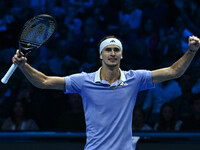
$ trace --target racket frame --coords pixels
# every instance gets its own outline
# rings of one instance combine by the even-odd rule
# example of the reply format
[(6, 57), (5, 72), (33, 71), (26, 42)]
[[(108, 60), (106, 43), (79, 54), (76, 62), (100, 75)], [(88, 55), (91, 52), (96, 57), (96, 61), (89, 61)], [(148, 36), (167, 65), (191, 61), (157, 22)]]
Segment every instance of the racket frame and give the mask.
[[(47, 14), (41, 14), (39, 15), (34, 17), (27, 21), (24, 25), (21, 31), (19, 38), (19, 57), (21, 57), (21, 53), (22, 49), (26, 51), (27, 51), (25, 55), (26, 58), (27, 56), (32, 50), (37, 49), (41, 47), (43, 45), (49, 40), (52, 38), (55, 33), (57, 24), (55, 19), (53, 19), (55, 18)], [(43, 43), (39, 44), (34, 47), (28, 47), (22, 46), (22, 43), (24, 42), (20, 41), (20, 38), (25, 28), (31, 24), (32, 24), (32, 23), (34, 20), (42, 18), (42, 17), (46, 17), (50, 19), (55, 25), (54, 25), (55, 27), (52, 33)], [(16, 64), (12, 64), (8, 71), (7, 72), (1, 80), (1, 81), (3, 84), (7, 84), (8, 81), (14, 72), (16, 70), (17, 66)]]

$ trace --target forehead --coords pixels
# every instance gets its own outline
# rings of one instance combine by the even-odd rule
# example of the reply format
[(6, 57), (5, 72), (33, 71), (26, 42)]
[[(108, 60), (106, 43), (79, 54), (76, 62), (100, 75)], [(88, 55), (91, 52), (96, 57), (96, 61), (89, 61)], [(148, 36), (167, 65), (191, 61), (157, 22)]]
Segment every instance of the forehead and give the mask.
[(107, 46), (103, 49), (110, 48), (119, 48), (121, 51), (121, 48), (119, 46), (115, 45), (109, 45)]

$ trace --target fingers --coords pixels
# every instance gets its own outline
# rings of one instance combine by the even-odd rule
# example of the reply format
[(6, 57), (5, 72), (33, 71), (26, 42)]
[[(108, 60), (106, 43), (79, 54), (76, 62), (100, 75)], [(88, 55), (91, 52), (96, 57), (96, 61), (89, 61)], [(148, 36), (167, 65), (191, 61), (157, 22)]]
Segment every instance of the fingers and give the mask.
[(189, 38), (189, 42), (195, 41), (193, 42), (197, 43), (200, 43), (200, 39), (196, 36), (190, 36)]
[(17, 56), (21, 57), (20, 56), (19, 50), (18, 48), (16, 52)]
[(23, 64), (28, 60), (24, 57), (19, 58), (16, 54), (14, 57), (13, 55), (12, 61), (13, 63), (19, 66)]
[(12, 61), (13, 63), (19, 66), (22, 64), (23, 64), (27, 61), (26, 56), (25, 58), (23, 53), (19, 53), (19, 50), (17, 50), (15, 55), (13, 56)]
[(189, 47), (190, 51), (195, 52), (197, 52), (200, 47), (200, 39), (196, 36), (190, 36), (188, 40), (189, 42)]
[(21, 51), (20, 53), (18, 48), (16, 52), (16, 53), (18, 56), (19, 57), (24, 56), (24, 55)]

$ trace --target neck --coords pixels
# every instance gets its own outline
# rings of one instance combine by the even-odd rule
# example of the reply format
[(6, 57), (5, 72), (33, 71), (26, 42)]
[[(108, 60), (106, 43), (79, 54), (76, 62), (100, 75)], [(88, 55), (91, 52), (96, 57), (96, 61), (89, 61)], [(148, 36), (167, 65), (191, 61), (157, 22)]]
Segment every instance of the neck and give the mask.
[(118, 66), (114, 67), (112, 67), (102, 66), (102, 68), (100, 74), (101, 80), (104, 80), (110, 83), (111, 84), (118, 80), (120, 77), (120, 70)]

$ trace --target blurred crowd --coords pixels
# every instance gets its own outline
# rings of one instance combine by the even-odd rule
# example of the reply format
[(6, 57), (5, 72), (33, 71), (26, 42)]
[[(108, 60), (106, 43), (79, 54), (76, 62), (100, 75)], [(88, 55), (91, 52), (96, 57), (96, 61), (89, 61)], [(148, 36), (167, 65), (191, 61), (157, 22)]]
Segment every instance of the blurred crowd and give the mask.
[[(115, 35), (122, 41), (124, 49), (121, 67), (123, 70), (136, 69), (143, 69), (152, 70), (168, 66), (172, 64), (186, 52), (188, 48), (188, 36), (193, 35), (200, 36), (200, 3), (196, 0), (106, 0), (11, 0), (7, 1), (0, 1), (0, 53), (1, 57), (0, 62), (0, 77), (2, 78), (12, 63), (11, 60), (18, 46), (18, 36), (23, 25), (26, 21), (34, 16), (44, 13), (52, 15), (57, 20), (57, 30), (52, 39), (38, 50), (31, 53), (28, 57), (28, 62), (35, 68), (48, 75), (65, 76), (75, 73), (96, 71), (100, 66), (98, 46), (100, 39), (107, 35)], [(0, 125), (2, 130), (48, 130), (85, 131), (84, 115), (82, 105), (81, 97), (76, 94), (65, 94), (61, 91), (45, 90), (41, 90), (34, 87), (30, 84), (21, 72), (18, 69), (11, 78), (7, 85), (0, 84)], [(196, 130), (200, 130), (200, 53), (198, 52), (186, 73), (179, 79), (157, 84), (153, 90), (145, 91), (141, 92), (137, 98), (136, 108), (133, 113), (133, 130)]]

